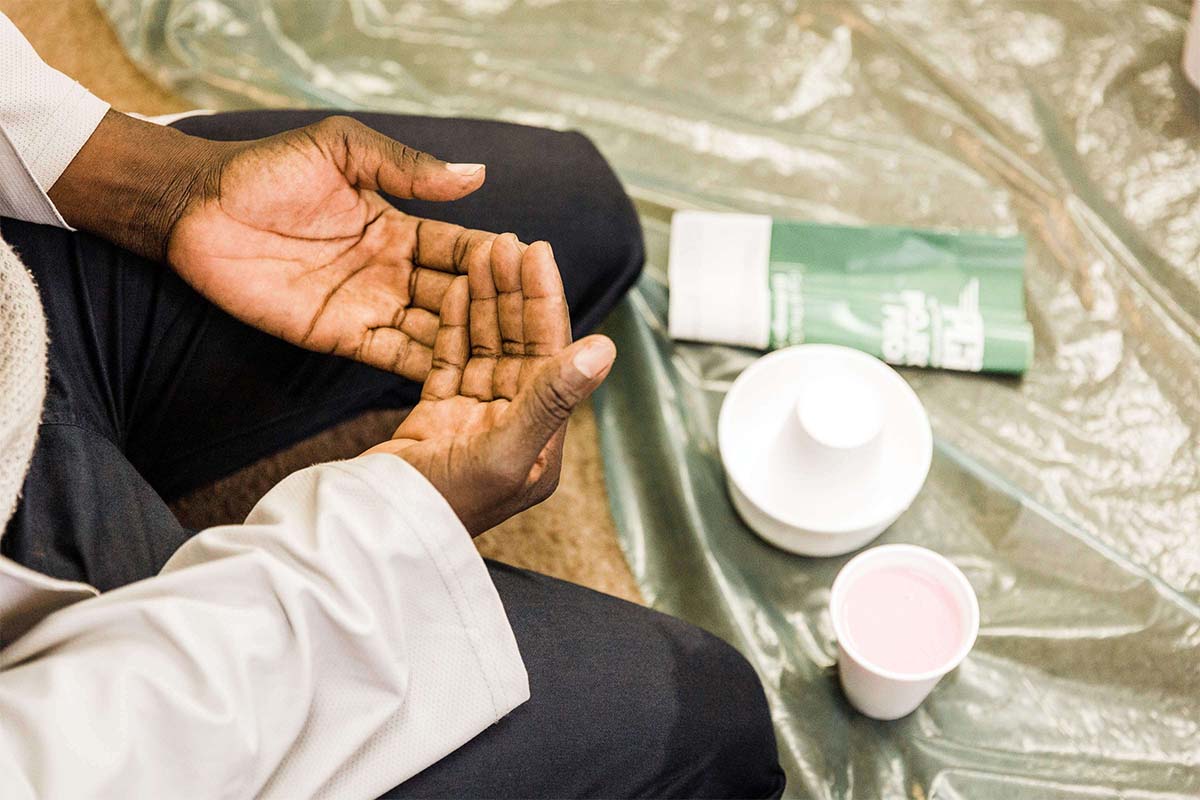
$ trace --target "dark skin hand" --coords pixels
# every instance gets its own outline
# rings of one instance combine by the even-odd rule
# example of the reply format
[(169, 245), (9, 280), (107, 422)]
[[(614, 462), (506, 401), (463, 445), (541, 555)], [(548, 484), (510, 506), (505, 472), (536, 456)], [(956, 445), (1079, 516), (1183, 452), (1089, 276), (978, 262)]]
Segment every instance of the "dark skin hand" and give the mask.
[(457, 278), (446, 293), (434, 351), (434, 363), (418, 403), (390, 440), (366, 452), (392, 452), (413, 464), (446, 497), (473, 536), (548, 497), (557, 486), (567, 421), (574, 408), (591, 394), (607, 376), (615, 357), (615, 347), (605, 336), (589, 336), (571, 345), (570, 324), (560, 274), (546, 242), (524, 247), (509, 233), (492, 242), (486, 268), (472, 268), (468, 278)]
[(550, 246), (408, 215), (394, 209), (380, 194), (450, 202), (478, 189), (486, 178), (483, 165), (448, 163), (400, 144), (348, 118), (337, 117), (268, 138), (245, 142), (212, 142), (110, 111), (49, 193), (65, 220), (151, 259), (167, 262), (202, 295), (242, 321), (304, 348), (351, 357), (424, 384), (422, 399), (391, 440), (367, 452), (390, 452), (412, 463), (445, 497), (474, 535), (545, 498), (557, 484), (567, 417), (607, 376), (616, 351), (605, 337), (589, 337), (572, 345), (565, 297)]
[(477, 164), (449, 164), (396, 142), (346, 117), (332, 117), (307, 127), (251, 142), (212, 142), (111, 112), (50, 192), (67, 222), (100, 234), (144, 256), (169, 262), (194, 289), (237, 318), (301, 347), (350, 357), (420, 382), (429, 371), (441, 302), (455, 274), (465, 274), (471, 254), (494, 238), (494, 234), (407, 215), (393, 208), (378, 192), (400, 197), (451, 201), (471, 193), (484, 183), (485, 167)]

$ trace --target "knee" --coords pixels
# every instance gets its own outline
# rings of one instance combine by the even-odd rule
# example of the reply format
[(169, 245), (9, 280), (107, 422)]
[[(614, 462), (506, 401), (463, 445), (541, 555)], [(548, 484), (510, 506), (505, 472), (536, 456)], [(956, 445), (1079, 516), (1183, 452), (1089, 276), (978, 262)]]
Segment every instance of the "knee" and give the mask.
[(605, 256), (610, 276), (634, 276), (640, 271), (644, 257), (644, 239), (636, 208), (613, 169), (591, 140), (582, 133), (571, 131), (563, 134), (574, 172), (588, 192), (589, 201), (582, 210), (590, 244)]
[(677, 750), (675, 763), (695, 765), (690, 775), (685, 771), (680, 775), (687, 783), (672, 787), (672, 793), (694, 797), (778, 797), (782, 792), (785, 778), (779, 763), (772, 722), (761, 683), (748, 661), (731, 646), (714, 636), (689, 626), (687, 633), (676, 639), (678, 672), (676, 684), (678, 716), (669, 737)]
[(571, 200), (555, 232), (562, 242), (552, 241), (559, 258), (576, 337), (595, 327), (638, 278), (645, 259), (643, 234), (635, 208), (610, 165), (587, 137), (577, 132), (557, 133), (554, 161), (574, 186), (561, 195)]
[(655, 611), (550, 578), (492, 565), (490, 569), (509, 614), (530, 674), (532, 700), (513, 715), (522, 715), (549, 739), (532, 738), (553, 790), (542, 787), (527, 795), (641, 797), (775, 797), (782, 793), (784, 778), (778, 763), (774, 734), (762, 687), (751, 665), (728, 644), (694, 626)]

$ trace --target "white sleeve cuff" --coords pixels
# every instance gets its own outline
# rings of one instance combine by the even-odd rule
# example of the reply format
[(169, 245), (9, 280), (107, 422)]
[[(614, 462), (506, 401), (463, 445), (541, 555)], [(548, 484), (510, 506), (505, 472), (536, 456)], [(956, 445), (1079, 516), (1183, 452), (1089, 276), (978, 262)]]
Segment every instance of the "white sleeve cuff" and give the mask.
[(46, 120), (46, 128), (41, 131), (39, 148), (35, 146), (33, 156), (26, 156), (26, 161), (35, 180), (44, 192), (48, 192), (94, 132), (110, 107), (108, 103), (95, 96), (79, 83), (72, 81), (65, 88), (61, 102), (51, 119)]
[(109, 108), (109, 104), (94, 96), (74, 80), (45, 64), (8, 18), (0, 13), (0, 214), (38, 223), (67, 227), (46, 194), (90, 137)]

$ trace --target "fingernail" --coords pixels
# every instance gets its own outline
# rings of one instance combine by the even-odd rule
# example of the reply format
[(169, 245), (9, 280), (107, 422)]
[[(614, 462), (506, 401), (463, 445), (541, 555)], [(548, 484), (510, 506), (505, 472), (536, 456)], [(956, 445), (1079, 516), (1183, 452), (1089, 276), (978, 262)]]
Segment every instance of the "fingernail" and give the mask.
[(518, 255), (522, 253), (521, 245), (515, 234), (509, 233), (505, 233), (498, 236), (495, 241), (502, 246), (501, 254), (503, 255), (504, 251), (514, 247)]
[(593, 378), (609, 365), (612, 358), (612, 345), (606, 342), (599, 342), (581, 350), (573, 357), (572, 362), (576, 369), (589, 379)]
[(473, 176), (485, 167), (483, 164), (473, 163), (447, 163), (446, 168), (450, 171), (463, 176)]

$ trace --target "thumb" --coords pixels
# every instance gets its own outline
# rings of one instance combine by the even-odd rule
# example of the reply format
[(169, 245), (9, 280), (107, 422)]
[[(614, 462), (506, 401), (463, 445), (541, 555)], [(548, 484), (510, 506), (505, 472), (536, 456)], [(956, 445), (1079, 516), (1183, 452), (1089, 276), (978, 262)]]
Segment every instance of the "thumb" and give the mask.
[(483, 164), (465, 163), (448, 163), (429, 154), (403, 144), (349, 117), (333, 116), (316, 123), (315, 129), (324, 145), (329, 148), (348, 180), (359, 188), (383, 191), (395, 197), (436, 201), (455, 200), (473, 192), (483, 184), (486, 170)]
[(532, 380), (521, 389), (514, 399), (501, 432), (504, 450), (527, 464), (533, 463), (553, 436), (564, 426), (574, 409), (591, 395), (609, 373), (616, 356), (616, 347), (606, 336), (592, 335), (572, 344), (543, 364)]

